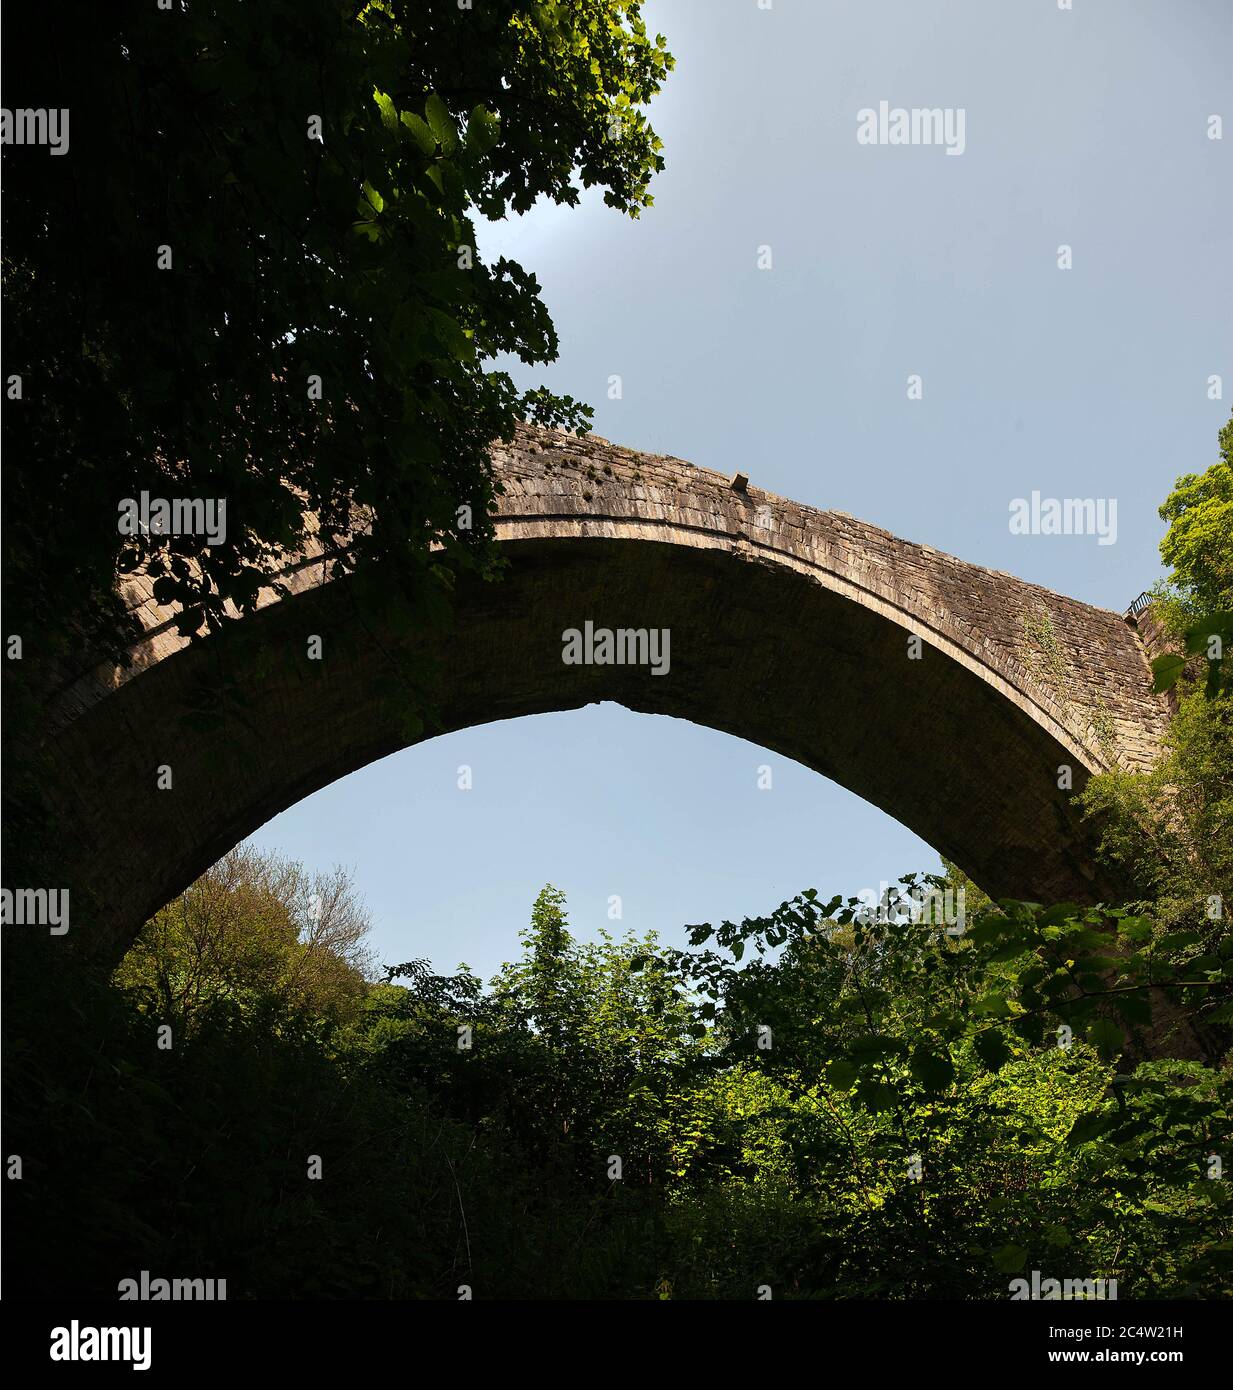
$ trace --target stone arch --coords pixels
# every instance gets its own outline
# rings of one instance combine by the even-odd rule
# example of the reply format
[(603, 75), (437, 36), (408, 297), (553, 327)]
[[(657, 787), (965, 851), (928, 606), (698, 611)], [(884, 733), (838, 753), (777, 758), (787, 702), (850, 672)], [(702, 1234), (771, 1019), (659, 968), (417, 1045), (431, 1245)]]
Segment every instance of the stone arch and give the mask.
[[(881, 807), (959, 864), (993, 895), (1091, 900), (1117, 891), (1095, 864), (1091, 836), (1058, 783), (1059, 766), (1073, 767), (1074, 790), (1112, 761), (1143, 767), (1155, 756), (1167, 718), (1134, 629), (1122, 617), (898, 538), (841, 513), (816, 511), (676, 459), (637, 453), (602, 441), (521, 427), (513, 444), (493, 450), (502, 491), (496, 530), (509, 566), (501, 583), (460, 582), (453, 631), (406, 630), (366, 609), (352, 578), (329, 579), (322, 554), (299, 555), (284, 570), (291, 596), (264, 595), (261, 609), (222, 633), (187, 644), (139, 575), (125, 589), (144, 630), (129, 668), (95, 667), (65, 682), (49, 707), (43, 809), (58, 829), (64, 879), (73, 890), (75, 933), (114, 955), (149, 915), (262, 822), (331, 781), (433, 733), (611, 699), (637, 711), (673, 715), (732, 733), (803, 763)], [(565, 665), (561, 634), (588, 621), (609, 629), (668, 629), (671, 668), (659, 676), (647, 665)], [(414, 732), (389, 686), (406, 663), (421, 671), (430, 724)], [(245, 692), (212, 726), (206, 696), (221, 689)], [(157, 790), (155, 767), (173, 767), (173, 791)], [(306, 659), (308, 635), (322, 637), (322, 660)]]

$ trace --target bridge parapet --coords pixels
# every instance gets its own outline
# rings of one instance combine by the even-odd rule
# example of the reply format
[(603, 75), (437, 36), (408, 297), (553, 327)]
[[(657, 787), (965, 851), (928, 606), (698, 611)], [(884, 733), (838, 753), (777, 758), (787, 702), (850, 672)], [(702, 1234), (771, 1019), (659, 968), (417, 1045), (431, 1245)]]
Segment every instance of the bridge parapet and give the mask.
[(1157, 756), (1168, 715), (1167, 703), (1151, 692), (1151, 673), (1143, 645), (1121, 615), (1060, 595), (1006, 573), (971, 564), (925, 544), (914, 543), (841, 512), (815, 509), (748, 485), (738, 491), (724, 475), (677, 458), (638, 452), (601, 439), (525, 429), (511, 447), (497, 446), (493, 461), (506, 490), (499, 503), (498, 534), (506, 540), (556, 535), (659, 540), (680, 545), (729, 548), (752, 560), (787, 566), (882, 613), (983, 674), (1014, 698), (1033, 704), (1094, 771), (1117, 761), (1130, 768), (1147, 768)]
[[(1046, 724), (1090, 771), (1120, 764), (1142, 770), (1156, 759), (1170, 712), (1169, 701), (1151, 692), (1150, 656), (1144, 641), (1152, 625), (1071, 599), (998, 570), (986, 569), (839, 512), (820, 510), (747, 485), (738, 489), (722, 474), (671, 456), (638, 452), (600, 438), (520, 426), (512, 445), (496, 444), (492, 463), (502, 490), (496, 512), (496, 534), (503, 543), (556, 538), (652, 541), (693, 548), (729, 550), (752, 563), (783, 566), (881, 614), (979, 674)], [(53, 724), (62, 727), (133, 676), (188, 645), (175, 628), (176, 611), (156, 603), (149, 577), (138, 573), (124, 580), (122, 594), (144, 629), (128, 667), (100, 666), (76, 678), (58, 698)], [(277, 571), (280, 587), (261, 591), (261, 608), (329, 582), (328, 557), (312, 542)]]

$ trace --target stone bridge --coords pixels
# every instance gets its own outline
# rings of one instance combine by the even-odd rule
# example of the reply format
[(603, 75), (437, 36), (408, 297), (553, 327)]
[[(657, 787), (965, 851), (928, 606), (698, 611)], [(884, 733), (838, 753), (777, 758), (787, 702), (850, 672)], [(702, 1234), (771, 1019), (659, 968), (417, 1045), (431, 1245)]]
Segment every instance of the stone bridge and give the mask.
[[(287, 564), (291, 597), (263, 594), (263, 609), (220, 634), (187, 644), (140, 577), (124, 589), (145, 630), (130, 667), (79, 671), (48, 703), (44, 796), (58, 845), (60, 880), (72, 889), (74, 936), (111, 953), (123, 949), (143, 920), (266, 820), (330, 782), (422, 738), (485, 722), (611, 700), (638, 711), (675, 716), (743, 737), (829, 777), (907, 825), (996, 896), (1089, 900), (1118, 892), (1094, 862), (1091, 833), (1070, 802), (1091, 773), (1113, 764), (1146, 767), (1157, 753), (1169, 710), (1152, 692), (1147, 655), (1132, 620), (899, 538), (841, 513), (815, 510), (675, 458), (642, 454), (601, 440), (521, 427), (513, 445), (493, 450), (502, 486), (496, 530), (509, 566), (500, 583), (460, 580), (452, 632), (413, 630), (365, 607), (352, 578), (328, 579), (320, 552)], [(670, 630), (670, 666), (564, 663), (562, 634), (591, 620), (597, 628)], [(406, 663), (421, 671), (431, 718), (421, 731), (407, 726), (406, 701), (391, 697)], [(228, 715), (209, 715), (219, 691), (241, 692)], [(171, 768), (172, 788), (158, 789), (161, 767)], [(308, 657), (311, 636), (320, 637), (321, 659)]]

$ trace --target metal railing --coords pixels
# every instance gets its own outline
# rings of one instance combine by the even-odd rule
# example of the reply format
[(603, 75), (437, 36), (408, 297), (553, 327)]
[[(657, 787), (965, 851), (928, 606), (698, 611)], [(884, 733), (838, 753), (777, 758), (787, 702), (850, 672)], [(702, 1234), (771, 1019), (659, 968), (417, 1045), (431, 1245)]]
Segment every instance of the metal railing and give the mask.
[(1152, 599), (1148, 593), (1143, 592), (1132, 602), (1128, 610), (1128, 616), (1136, 617), (1149, 607)]

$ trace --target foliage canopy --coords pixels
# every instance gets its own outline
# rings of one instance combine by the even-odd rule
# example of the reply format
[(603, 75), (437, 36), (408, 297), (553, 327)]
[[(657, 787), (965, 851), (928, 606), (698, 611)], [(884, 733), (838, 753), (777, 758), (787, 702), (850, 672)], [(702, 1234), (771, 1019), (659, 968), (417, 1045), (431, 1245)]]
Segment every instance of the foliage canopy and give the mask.
[[(382, 575), (377, 588), (449, 587), (443, 562), (483, 566), (493, 488), (487, 448), (521, 417), (585, 429), (589, 410), (543, 389), (521, 393), (490, 361), (501, 352), (538, 364), (554, 359), (558, 342), (533, 274), (508, 258), (485, 265), (475, 247), (475, 220), (525, 211), (538, 197), (572, 205), (583, 186), (602, 186), (608, 204), (635, 217), (650, 201), (648, 181), (664, 162), (643, 110), (673, 64), (662, 38), (650, 38), (634, 0), (489, 0), (465, 9), (452, 0), (271, 0), (258, 6), (230, 0), (162, 9), (146, 0), (23, 7), (8, 18), (6, 40), (24, 64), (6, 77), (6, 101), (71, 111), (67, 157), (36, 147), (7, 150), (3, 216), (6, 373), (22, 377), (21, 402), (5, 402), (7, 585), (10, 629), (71, 625), (117, 641), (121, 617), (111, 592), (116, 571), (149, 566), (160, 602), (182, 604), (184, 632), (223, 622), (228, 602), (249, 611), (281, 550), (295, 550), (315, 524), (343, 567)], [(227, 541), (210, 546), (202, 536), (119, 535), (118, 503), (141, 495), (227, 499)], [(461, 505), (472, 507), (473, 532), (456, 525)]]

